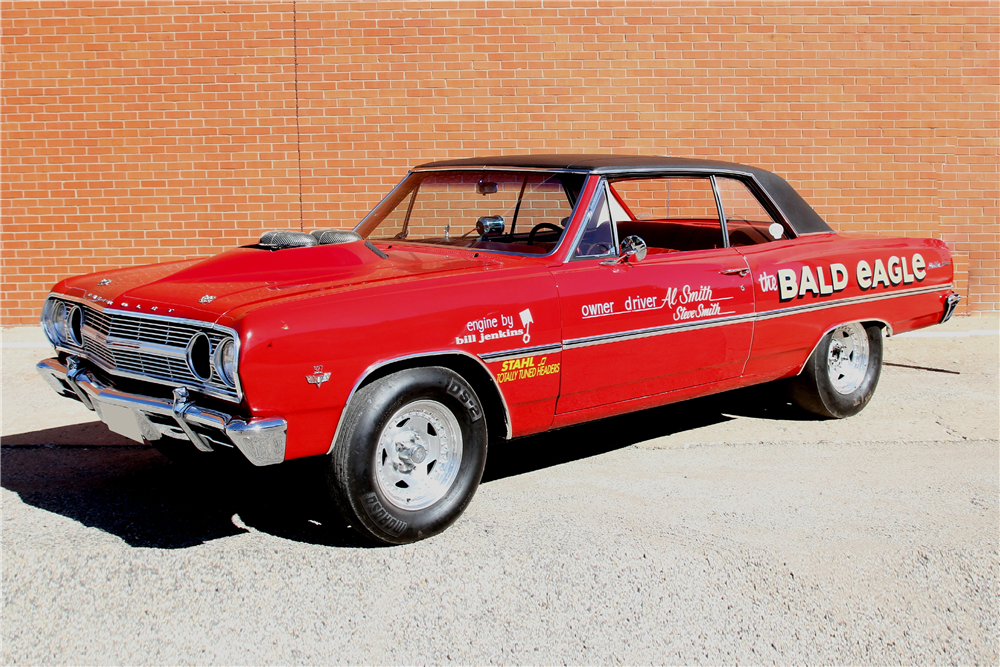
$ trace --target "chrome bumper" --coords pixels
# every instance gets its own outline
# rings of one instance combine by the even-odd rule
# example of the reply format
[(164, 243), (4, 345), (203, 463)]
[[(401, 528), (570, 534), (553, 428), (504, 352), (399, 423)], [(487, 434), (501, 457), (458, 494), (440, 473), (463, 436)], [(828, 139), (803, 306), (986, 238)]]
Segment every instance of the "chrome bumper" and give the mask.
[(190, 400), (188, 390), (183, 387), (175, 389), (173, 401), (127, 393), (105, 386), (80, 366), (78, 358), (70, 357), (66, 366), (55, 359), (47, 359), (37, 364), (36, 369), (57, 393), (79, 400), (89, 409), (95, 411), (112, 431), (140, 442), (154, 442), (165, 436), (189, 440), (201, 451), (213, 451), (213, 445), (238, 448), (251, 463), (260, 466), (282, 463), (285, 455), (287, 423), (283, 418), (252, 419), (248, 422), (218, 411), (201, 408)]
[(947, 322), (953, 314), (961, 298), (959, 294), (952, 291), (945, 299), (945, 310), (939, 323)]

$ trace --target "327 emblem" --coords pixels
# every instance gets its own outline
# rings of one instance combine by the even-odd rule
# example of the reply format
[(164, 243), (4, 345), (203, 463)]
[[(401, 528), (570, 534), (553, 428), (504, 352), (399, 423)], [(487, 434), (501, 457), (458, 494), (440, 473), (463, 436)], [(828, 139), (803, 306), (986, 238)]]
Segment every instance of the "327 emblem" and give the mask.
[(314, 373), (306, 376), (307, 382), (320, 388), (321, 384), (329, 380), (331, 376), (331, 372), (323, 372), (323, 365), (314, 366)]

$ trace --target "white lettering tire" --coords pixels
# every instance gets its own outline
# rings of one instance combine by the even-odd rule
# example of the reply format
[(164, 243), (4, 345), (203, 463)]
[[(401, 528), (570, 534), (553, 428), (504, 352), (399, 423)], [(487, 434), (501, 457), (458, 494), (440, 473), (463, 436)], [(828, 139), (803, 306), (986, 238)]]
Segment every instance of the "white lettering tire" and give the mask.
[(788, 385), (790, 397), (795, 404), (808, 411), (829, 418), (845, 418), (860, 412), (871, 399), (879, 380), (882, 363), (883, 349), (881, 328), (876, 325), (865, 326), (859, 322), (842, 325), (825, 335), (798, 376), (789, 380)]
[(472, 388), (462, 377), (445, 367), (430, 367), (405, 370), (380, 378), (358, 391), (345, 411), (342, 428), (331, 454), (326, 479), (331, 496), (346, 521), (363, 536), (386, 544), (405, 544), (433, 536), (450, 526), (464, 511), (478, 487), (484, 469), (487, 450), (487, 428), (482, 406)]

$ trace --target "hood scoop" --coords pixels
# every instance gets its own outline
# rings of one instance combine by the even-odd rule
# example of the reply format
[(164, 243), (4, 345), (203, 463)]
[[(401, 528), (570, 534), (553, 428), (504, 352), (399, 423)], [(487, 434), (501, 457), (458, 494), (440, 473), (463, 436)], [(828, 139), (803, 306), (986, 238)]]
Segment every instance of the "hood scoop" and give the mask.
[(276, 230), (264, 232), (259, 241), (259, 246), (270, 251), (291, 248), (313, 247), (318, 244), (317, 239), (307, 233), (289, 230)]
[(259, 243), (260, 247), (271, 251), (292, 248), (313, 247), (319, 245), (331, 245), (349, 243), (362, 240), (358, 234), (350, 230), (328, 229), (320, 229), (307, 233), (291, 230), (275, 230), (265, 232), (260, 238)]
[(317, 241), (321, 245), (325, 245), (349, 243), (362, 240), (362, 237), (355, 232), (350, 230), (330, 229), (318, 229), (310, 233)]

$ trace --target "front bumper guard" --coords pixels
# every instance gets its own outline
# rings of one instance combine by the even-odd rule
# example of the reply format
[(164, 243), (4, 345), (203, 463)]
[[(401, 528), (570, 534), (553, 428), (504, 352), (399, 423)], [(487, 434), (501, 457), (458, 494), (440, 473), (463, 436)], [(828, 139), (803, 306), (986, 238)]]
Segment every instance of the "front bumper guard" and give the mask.
[(262, 466), (281, 463), (285, 457), (287, 421), (277, 417), (245, 421), (225, 413), (200, 407), (191, 400), (187, 388), (175, 388), (173, 401), (123, 392), (104, 385), (81, 367), (77, 357), (70, 357), (65, 366), (56, 359), (42, 360), (35, 368), (57, 393), (79, 400), (89, 409), (95, 411), (111, 430), (134, 440), (154, 442), (165, 436), (190, 440), (197, 449), (208, 452), (213, 451), (213, 445), (236, 446), (253, 465)]

